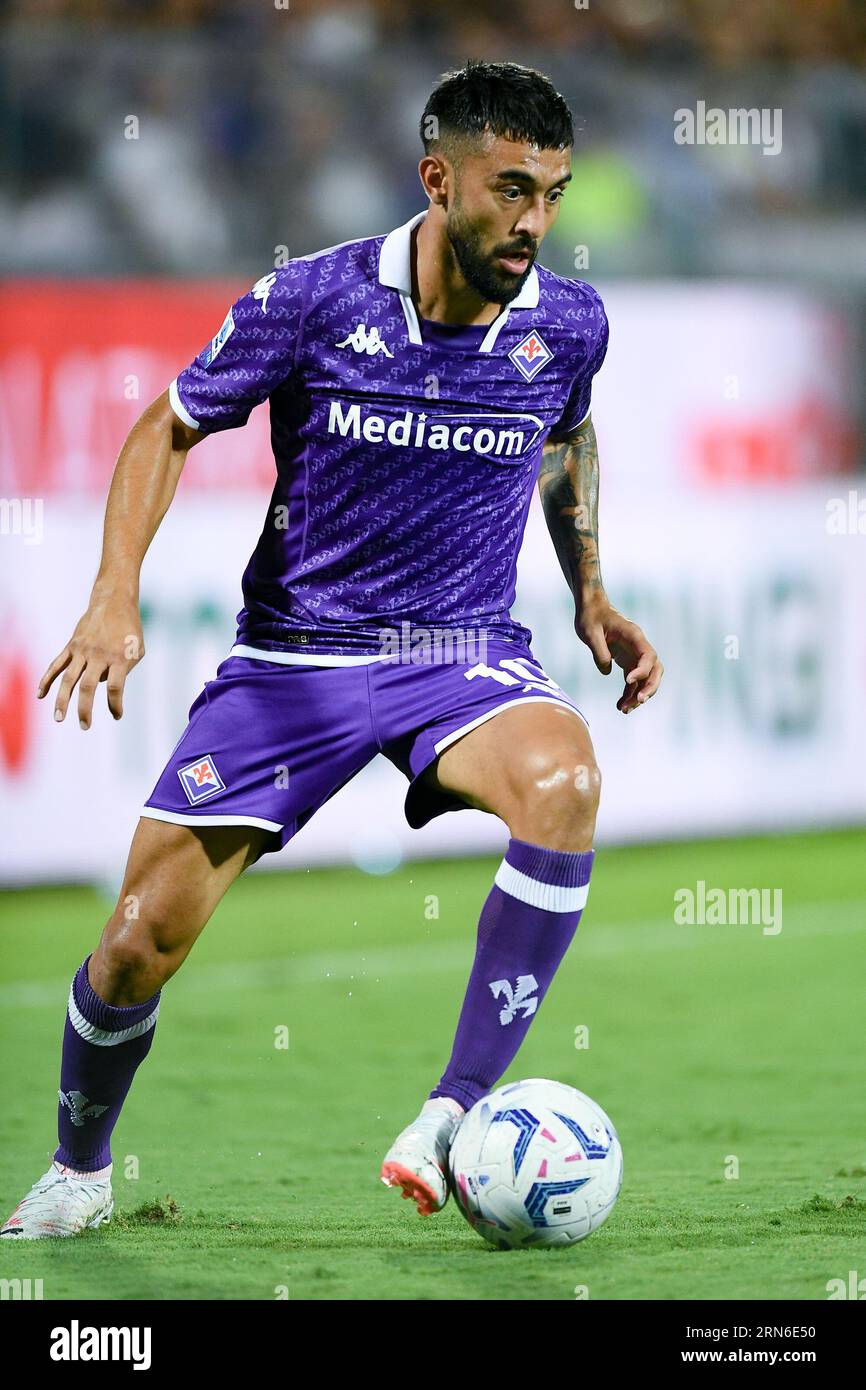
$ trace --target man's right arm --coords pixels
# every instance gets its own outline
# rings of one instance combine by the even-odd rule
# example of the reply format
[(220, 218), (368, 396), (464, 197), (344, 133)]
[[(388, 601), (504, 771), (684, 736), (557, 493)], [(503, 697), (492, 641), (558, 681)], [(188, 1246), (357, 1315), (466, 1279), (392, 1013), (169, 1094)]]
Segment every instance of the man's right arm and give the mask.
[(62, 721), (77, 684), (79, 727), (89, 729), (97, 684), (106, 681), (108, 706), (116, 720), (121, 717), (125, 677), (144, 655), (139, 605), (139, 580), (142, 561), (173, 498), (189, 449), (205, 435), (177, 418), (166, 391), (144, 411), (126, 439), (115, 468), (107, 500), (100, 565), (88, 606), (68, 643), (49, 665), (37, 687), (38, 698), (44, 698), (60, 673), (64, 673), (57, 692), (54, 718)]
[(139, 577), (143, 558), (173, 498), (188, 450), (204, 436), (245, 425), (252, 410), (286, 379), (294, 366), (304, 309), (303, 262), (293, 261), (279, 271), (270, 271), (234, 303), (215, 338), (141, 416), (127, 438), (116, 465), (107, 501), (101, 562), (88, 607), (69, 642), (50, 665), (38, 685), (38, 697), (43, 698), (61, 672), (54, 717), (62, 721), (77, 684), (79, 725), (90, 728), (95, 690), (100, 681), (107, 681), (108, 706), (115, 718), (121, 718), (123, 690), (127, 674), (144, 654), (139, 609)]

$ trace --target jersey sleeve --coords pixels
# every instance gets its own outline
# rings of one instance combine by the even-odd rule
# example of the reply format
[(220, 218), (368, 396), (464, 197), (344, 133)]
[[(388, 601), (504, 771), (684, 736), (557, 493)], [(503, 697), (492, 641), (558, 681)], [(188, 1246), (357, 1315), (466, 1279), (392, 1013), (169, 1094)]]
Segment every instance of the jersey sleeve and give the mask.
[(592, 380), (603, 364), (608, 347), (609, 325), (601, 298), (595, 291), (591, 291), (591, 306), (588, 314), (584, 314), (576, 328), (584, 347), (577, 373), (572, 384), (563, 414), (549, 432), (552, 437), (563, 438), (576, 429), (585, 419), (590, 412)]
[(232, 305), (218, 333), (169, 386), (169, 399), (175, 414), (191, 427), (207, 434), (244, 425), (254, 407), (264, 401), (292, 371), (297, 355), (303, 318), (303, 288), (299, 264), (293, 263), (267, 274)]

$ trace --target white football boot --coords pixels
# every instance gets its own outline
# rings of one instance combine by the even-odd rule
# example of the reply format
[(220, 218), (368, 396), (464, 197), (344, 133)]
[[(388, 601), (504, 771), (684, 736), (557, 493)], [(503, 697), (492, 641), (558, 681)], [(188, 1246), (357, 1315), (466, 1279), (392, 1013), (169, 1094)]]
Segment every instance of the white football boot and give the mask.
[(381, 1181), (386, 1185), (402, 1188), (403, 1198), (415, 1200), (420, 1215), (429, 1215), (442, 1209), (448, 1197), (448, 1153), (465, 1112), (458, 1102), (448, 1097), (437, 1097), (426, 1101), (420, 1114), (397, 1138), (386, 1155), (381, 1168)]
[(112, 1164), (97, 1175), (82, 1174), (55, 1162), (18, 1205), (0, 1230), (0, 1238), (20, 1240), (70, 1236), (110, 1221), (114, 1205), (110, 1180)]

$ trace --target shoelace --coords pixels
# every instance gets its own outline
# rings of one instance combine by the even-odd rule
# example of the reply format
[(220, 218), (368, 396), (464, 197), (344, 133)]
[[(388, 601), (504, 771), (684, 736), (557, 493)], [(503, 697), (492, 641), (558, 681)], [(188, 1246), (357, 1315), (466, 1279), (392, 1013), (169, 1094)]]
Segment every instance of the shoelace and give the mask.
[(56, 1173), (46, 1175), (36, 1186), (35, 1191), (39, 1193), (45, 1193), (58, 1183), (65, 1181), (65, 1175)]
[(70, 1175), (54, 1172), (45, 1176), (35, 1187), (35, 1192), (42, 1194), (47, 1192), (56, 1185), (70, 1181), (75, 1181), (89, 1190), (97, 1185), (92, 1183), (87, 1183), (82, 1179), (71, 1180)]

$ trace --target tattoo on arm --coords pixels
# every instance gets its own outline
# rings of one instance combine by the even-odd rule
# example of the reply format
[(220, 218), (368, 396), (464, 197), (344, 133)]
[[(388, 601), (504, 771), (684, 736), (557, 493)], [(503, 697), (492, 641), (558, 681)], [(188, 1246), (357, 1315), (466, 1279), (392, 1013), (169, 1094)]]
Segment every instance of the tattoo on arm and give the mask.
[(578, 604), (583, 596), (590, 592), (603, 590), (598, 549), (598, 505), (599, 467), (596, 437), (592, 422), (587, 420), (565, 440), (557, 442), (549, 441), (544, 445), (538, 483), (544, 513), (560, 565)]

